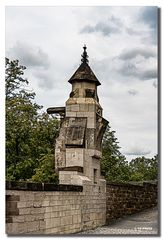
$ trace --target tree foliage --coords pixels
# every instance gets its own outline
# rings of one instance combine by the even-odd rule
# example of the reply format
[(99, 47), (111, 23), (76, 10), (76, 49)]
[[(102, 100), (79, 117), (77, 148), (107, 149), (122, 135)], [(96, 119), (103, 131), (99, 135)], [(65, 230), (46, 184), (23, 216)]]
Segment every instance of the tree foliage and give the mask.
[(129, 167), (124, 155), (120, 152), (120, 148), (118, 144), (117, 138), (115, 136), (115, 131), (112, 131), (110, 126), (108, 124), (108, 126), (105, 133), (103, 138), (102, 151), (102, 156), (101, 167), (107, 181), (116, 182), (125, 182), (129, 180)]
[(158, 176), (158, 155), (157, 155), (152, 158), (139, 157), (135, 159), (134, 159), (129, 163), (131, 175), (130, 176), (130, 181), (144, 181), (157, 180)]
[(102, 156), (101, 167), (107, 181), (110, 182), (132, 182), (139, 181), (137, 182), (144, 181), (157, 180), (158, 168), (158, 155), (157, 155), (152, 158), (145, 158), (144, 156), (133, 159), (129, 162), (126, 159), (124, 155), (120, 152), (120, 148), (118, 144), (119, 144), (116, 137), (115, 136), (115, 131), (112, 131), (110, 126), (108, 124), (108, 126), (104, 135), (102, 149)]
[[(59, 122), (53, 117), (44, 112), (41, 112), (42, 106), (40, 106), (34, 102), (35, 93), (28, 90), (28, 81), (23, 78), (25, 67), (20, 65), (18, 60), (9, 61), (6, 57), (6, 74), (5, 78), (6, 82), (6, 171), (7, 171), (6, 175), (8, 179), (18, 180), (21, 179), (25, 180), (30, 179), (36, 174), (38, 168), (40, 169), (41, 165), (39, 164), (43, 163), (42, 158), (44, 155), (44, 159), (49, 158), (50, 153), (54, 155), (54, 140), (58, 134)], [(53, 167), (53, 174), (51, 170), (49, 173), (50, 175), (54, 175), (54, 165)], [(50, 177), (48, 178), (53, 180), (56, 178)], [(44, 166), (46, 168), (45, 163)]]
[(43, 154), (39, 161), (39, 164), (34, 175), (32, 176), (31, 180), (35, 182), (53, 182), (58, 183), (58, 178), (56, 174), (54, 174), (54, 154), (48, 153), (50, 154)]

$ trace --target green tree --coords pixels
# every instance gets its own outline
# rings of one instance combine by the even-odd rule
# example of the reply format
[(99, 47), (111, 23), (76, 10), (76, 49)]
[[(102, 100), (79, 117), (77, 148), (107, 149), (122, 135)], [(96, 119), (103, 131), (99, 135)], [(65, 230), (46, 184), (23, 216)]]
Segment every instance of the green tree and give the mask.
[[(25, 67), (20, 65), (18, 60), (9, 61), (6, 57), (6, 77), (5, 75), (6, 83), (6, 173), (6, 178), (15, 180), (24, 179), (22, 180), (31, 179), (33, 175), (35, 175), (37, 168), (40, 168), (42, 162), (42, 156), (46, 157), (46, 153), (48, 157), (50, 153), (54, 155), (54, 140), (58, 133), (59, 124), (58, 120), (53, 117), (48, 115), (47, 113), (41, 112), (42, 106), (40, 106), (34, 102), (35, 93), (28, 90), (28, 81), (23, 78)], [(49, 175), (52, 175), (52, 171), (49, 171)], [(53, 173), (54, 175), (54, 165), (53, 167)]]
[(116, 182), (125, 182), (129, 180), (129, 175), (130, 175), (128, 163), (125, 158), (125, 156), (121, 154), (117, 139), (115, 136), (115, 131), (112, 131), (110, 126), (108, 124), (108, 126), (105, 133), (103, 138), (102, 149), (102, 156), (101, 167), (102, 171), (104, 174), (107, 181)]
[(47, 154), (43, 154), (41, 158), (40, 157), (39, 165), (36, 170), (35, 174), (32, 176), (31, 180), (35, 182), (46, 182), (50, 183), (53, 182), (58, 183), (58, 177), (55, 173), (54, 175), (54, 154), (51, 154), (50, 152)]
[(130, 180), (131, 181), (144, 181), (157, 180), (158, 166), (158, 155), (157, 155), (152, 158), (145, 158), (143, 155), (142, 157), (138, 157), (132, 160), (129, 164), (131, 173)]

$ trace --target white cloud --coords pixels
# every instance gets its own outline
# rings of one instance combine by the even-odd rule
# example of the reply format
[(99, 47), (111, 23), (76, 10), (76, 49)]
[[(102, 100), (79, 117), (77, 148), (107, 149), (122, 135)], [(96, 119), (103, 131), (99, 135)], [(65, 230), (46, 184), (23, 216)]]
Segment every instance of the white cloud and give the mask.
[[(145, 151), (152, 151), (147, 155), (152, 156), (157, 153), (157, 92), (155, 88), (157, 79), (157, 48), (155, 40), (157, 39), (155, 28), (156, 24), (154, 15), (150, 16), (149, 12), (154, 10), (144, 7), (6, 7), (6, 52), (10, 58), (18, 58), (24, 61), (24, 65), (28, 65), (25, 72), (31, 87), (36, 93), (36, 101), (45, 108), (56, 106), (64, 106), (65, 102), (68, 98), (71, 90), (71, 85), (67, 82), (81, 62), (82, 47), (86, 42), (89, 58), (89, 62), (92, 69), (102, 85), (98, 89), (100, 102), (104, 110), (104, 117), (110, 121), (111, 127), (115, 130), (123, 152), (127, 152), (128, 147), (132, 142), (133, 146), (137, 143), (145, 148)], [(128, 155), (127, 158), (133, 157)], [(147, 150), (144, 146), (148, 146)]]

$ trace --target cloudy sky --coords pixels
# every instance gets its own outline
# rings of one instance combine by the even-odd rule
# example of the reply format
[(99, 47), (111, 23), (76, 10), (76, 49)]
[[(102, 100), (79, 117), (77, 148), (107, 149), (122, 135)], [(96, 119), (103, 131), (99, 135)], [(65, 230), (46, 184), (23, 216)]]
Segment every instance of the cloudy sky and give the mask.
[(55, 106), (64, 106), (71, 90), (71, 85), (67, 82), (79, 65), (84, 44), (86, 44), (89, 57), (89, 64), (102, 85), (98, 87), (98, 93), (105, 117), (109, 121), (112, 128), (116, 133), (122, 153), (125, 154), (127, 159), (131, 159), (140, 156), (151, 157), (157, 153), (157, 47), (157, 7), (151, 7), (79, 7), (18, 7), (6, 7), (6, 56), (11, 59), (19, 59), (20, 63), (26, 66), (25, 77), (27, 77), (29, 82), (29, 86), (36, 94), (36, 102), (44, 106), (44, 109)]

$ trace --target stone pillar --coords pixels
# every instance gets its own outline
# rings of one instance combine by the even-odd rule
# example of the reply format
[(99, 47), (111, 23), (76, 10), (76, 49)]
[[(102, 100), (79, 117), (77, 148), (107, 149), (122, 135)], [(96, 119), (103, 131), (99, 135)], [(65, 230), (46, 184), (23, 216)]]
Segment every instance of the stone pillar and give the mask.
[[(91, 182), (89, 183), (99, 185), (101, 180), (103, 183), (104, 181), (101, 176), (100, 166), (101, 152), (101, 146), (102, 138), (106, 128), (108, 122), (102, 117), (102, 108), (99, 103), (99, 99), (97, 93), (97, 86), (101, 84), (91, 69), (88, 64), (88, 58), (86, 50), (86, 47), (84, 47), (84, 52), (82, 56), (82, 63), (70, 79), (69, 81), (72, 85), (72, 90), (70, 94), (69, 98), (66, 102), (66, 108), (59, 108), (62, 109), (62, 119), (59, 136), (56, 141), (55, 152), (55, 167), (57, 172), (59, 172), (59, 184), (66, 184), (83, 185), (84, 181)], [(64, 109), (64, 115), (63, 110)]]

